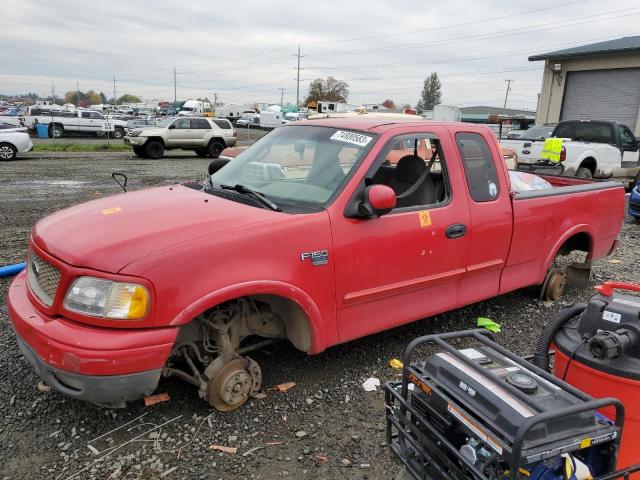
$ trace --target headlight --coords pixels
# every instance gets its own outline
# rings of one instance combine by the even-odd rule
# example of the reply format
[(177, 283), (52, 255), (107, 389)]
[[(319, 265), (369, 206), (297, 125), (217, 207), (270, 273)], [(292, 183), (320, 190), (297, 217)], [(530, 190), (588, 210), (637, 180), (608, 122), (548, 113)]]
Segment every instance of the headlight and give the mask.
[(147, 314), (149, 307), (149, 292), (144, 286), (136, 284), (116, 282), (99, 278), (85, 276), (75, 280), (69, 289), (64, 300), (64, 309), (96, 317), (115, 319), (141, 319)]

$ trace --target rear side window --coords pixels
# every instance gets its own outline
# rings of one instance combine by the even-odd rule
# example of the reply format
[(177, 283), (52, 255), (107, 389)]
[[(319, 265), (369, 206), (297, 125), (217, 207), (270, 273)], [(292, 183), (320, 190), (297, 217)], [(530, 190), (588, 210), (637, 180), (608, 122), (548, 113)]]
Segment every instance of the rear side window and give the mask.
[(614, 133), (610, 124), (598, 122), (568, 122), (564, 123), (560, 123), (556, 128), (553, 135), (558, 138), (569, 138), (576, 141), (603, 143), (608, 143), (612, 144), (616, 143), (614, 137)]
[(485, 140), (480, 134), (474, 133), (458, 133), (456, 136), (456, 143), (463, 162), (465, 174), (471, 197), (475, 202), (489, 202), (497, 199), (499, 194), (499, 183), (493, 157), (488, 145)]
[(191, 128), (194, 129), (211, 129), (211, 127), (208, 121), (204, 119), (191, 119)]
[(224, 129), (230, 129), (232, 128), (231, 124), (228, 120), (220, 119), (214, 119), (213, 121), (219, 128)]

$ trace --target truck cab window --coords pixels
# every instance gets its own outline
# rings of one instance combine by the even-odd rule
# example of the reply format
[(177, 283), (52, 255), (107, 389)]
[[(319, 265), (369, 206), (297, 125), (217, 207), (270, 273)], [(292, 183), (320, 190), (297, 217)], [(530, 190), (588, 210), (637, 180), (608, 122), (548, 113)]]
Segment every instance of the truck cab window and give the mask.
[(476, 202), (487, 202), (496, 200), (499, 195), (499, 183), (493, 157), (491, 153), (488, 145), (484, 138), (478, 133), (467, 133), (466, 132), (456, 134), (456, 144), (462, 159), (466, 178), (471, 198)]
[(418, 207), (443, 203), (448, 199), (449, 185), (438, 140), (424, 135), (405, 135), (391, 141), (382, 154), (384, 160), (370, 180), (371, 184), (385, 184), (392, 188), (396, 194), (396, 209)]
[(621, 148), (628, 151), (634, 151), (638, 149), (638, 147), (635, 136), (631, 132), (626, 126), (618, 125), (618, 131), (620, 140)]

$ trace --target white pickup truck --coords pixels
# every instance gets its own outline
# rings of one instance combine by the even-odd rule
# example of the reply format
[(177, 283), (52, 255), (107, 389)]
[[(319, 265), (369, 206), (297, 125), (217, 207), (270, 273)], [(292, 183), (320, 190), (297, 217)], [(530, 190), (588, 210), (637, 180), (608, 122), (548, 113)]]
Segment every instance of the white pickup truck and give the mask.
[(108, 122), (114, 127), (110, 134), (113, 138), (121, 138), (125, 137), (127, 122), (106, 117), (104, 117), (101, 113), (90, 110), (44, 110), (33, 106), (25, 117), (25, 125), (34, 130), (36, 124), (45, 124), (49, 126), (49, 137), (59, 138), (63, 137), (65, 133), (88, 134), (102, 135), (105, 134), (104, 122)]
[(638, 141), (627, 126), (616, 122), (602, 121), (571, 121), (560, 122), (553, 131), (551, 137), (564, 139), (559, 164), (551, 164), (541, 158), (545, 140), (533, 141), (512, 140), (500, 141), (501, 145), (515, 148), (518, 156), (518, 168), (525, 171), (547, 173), (555, 173), (583, 178), (612, 178), (630, 182), (638, 180), (640, 169)]

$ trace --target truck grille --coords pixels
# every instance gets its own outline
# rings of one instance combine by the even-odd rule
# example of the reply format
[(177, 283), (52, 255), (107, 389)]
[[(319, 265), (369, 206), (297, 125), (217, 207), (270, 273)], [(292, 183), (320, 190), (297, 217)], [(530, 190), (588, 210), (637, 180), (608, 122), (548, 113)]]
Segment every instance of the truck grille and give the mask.
[(50, 306), (52, 305), (60, 280), (61, 275), (59, 270), (44, 260), (31, 249), (28, 258), (28, 281), (32, 291), (45, 305)]

